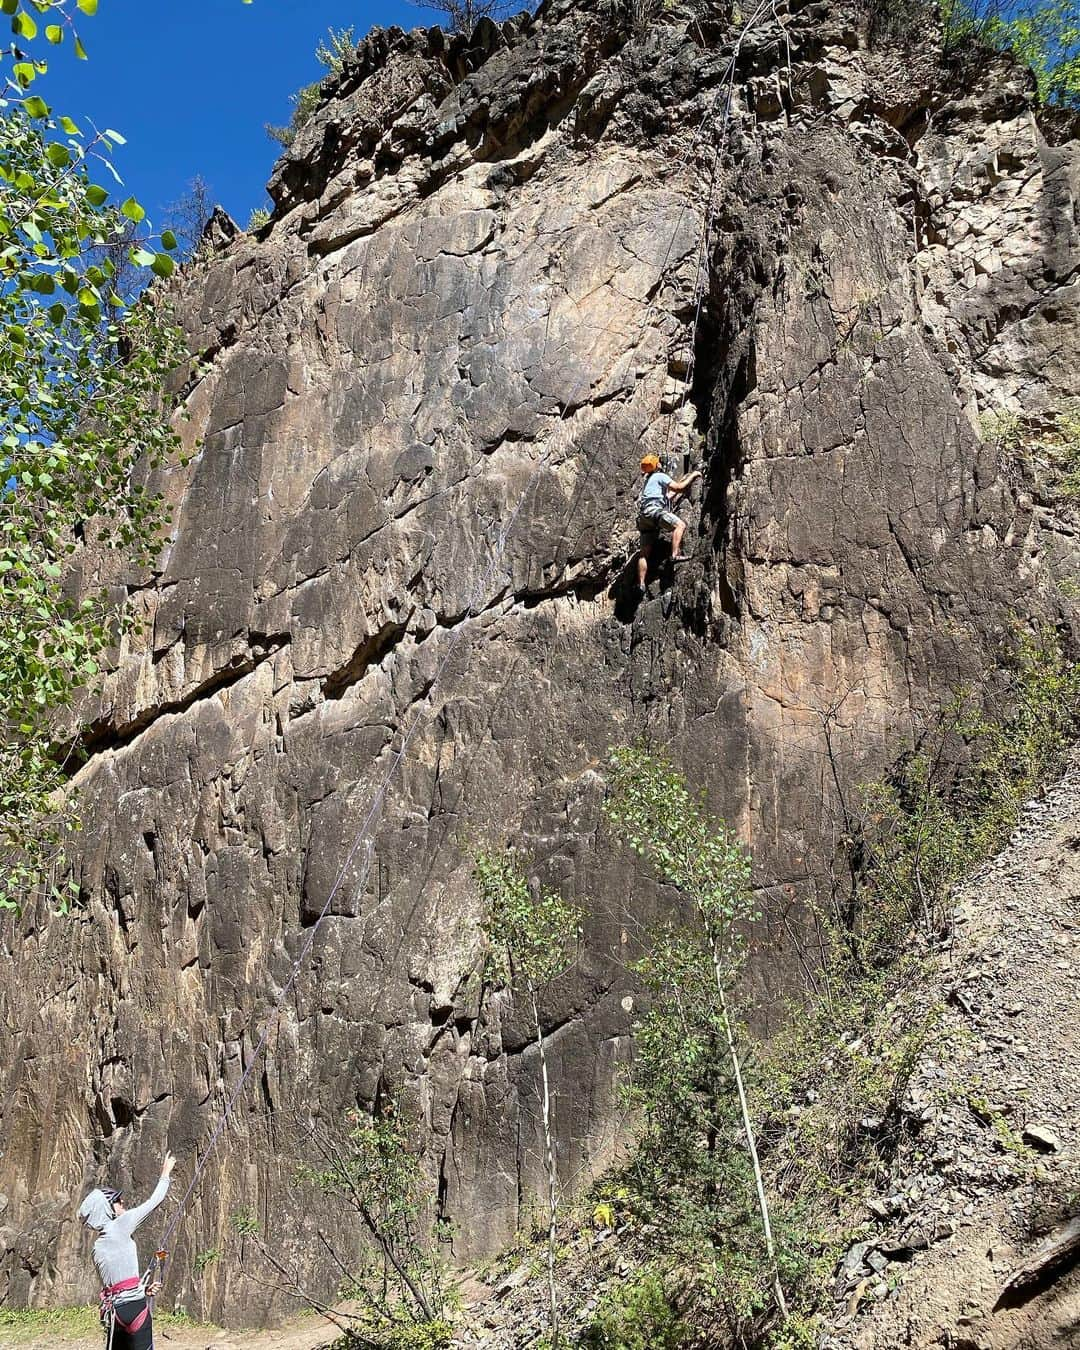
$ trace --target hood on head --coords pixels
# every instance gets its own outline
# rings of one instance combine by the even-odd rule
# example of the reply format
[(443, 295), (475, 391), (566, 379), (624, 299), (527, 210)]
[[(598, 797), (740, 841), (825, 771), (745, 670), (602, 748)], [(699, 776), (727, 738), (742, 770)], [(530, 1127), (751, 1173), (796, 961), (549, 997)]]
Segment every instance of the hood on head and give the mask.
[(95, 1189), (88, 1194), (80, 1206), (78, 1212), (78, 1217), (83, 1220), (87, 1227), (101, 1231), (115, 1216), (111, 1201), (102, 1189)]

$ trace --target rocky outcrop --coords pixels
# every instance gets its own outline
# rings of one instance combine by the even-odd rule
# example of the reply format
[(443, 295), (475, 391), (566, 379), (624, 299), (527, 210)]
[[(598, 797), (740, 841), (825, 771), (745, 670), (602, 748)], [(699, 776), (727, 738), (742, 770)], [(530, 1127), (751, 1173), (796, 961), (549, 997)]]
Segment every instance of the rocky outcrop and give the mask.
[[(835, 786), (874, 774), (951, 687), (996, 663), (1003, 634), (1017, 618), (1071, 622), (1054, 580), (1075, 565), (1074, 539), (982, 430), (996, 410), (1043, 416), (1078, 389), (1078, 141), (1042, 134), (1026, 76), (1000, 60), (965, 78), (868, 31), (863, 13), (842, 2), (760, 9), (750, 22), (674, 7), (642, 25), (584, 2), (477, 28), (470, 40), (392, 30), (365, 39), (273, 175), (274, 219), (255, 236), (221, 237), (182, 282), (182, 311), (205, 362), (187, 392), (189, 463), (163, 479), (174, 520), (158, 573), (125, 582), (145, 624), (124, 642), (83, 736), (77, 774), (86, 826), (76, 857), (85, 907), (62, 924), (32, 911), (4, 938), (18, 958), (0, 992), (3, 1131), (0, 1288), (13, 1301), (84, 1296), (91, 1288), (71, 1216), (78, 1190), (105, 1170), (147, 1183), (167, 1142), (190, 1167), (249, 1058), (344, 864), (346, 875), (180, 1231), (174, 1293), (186, 1306), (263, 1315), (274, 1300), (230, 1263), (194, 1268), (238, 1208), (252, 1207), (280, 1251), (310, 1256), (309, 1197), (291, 1182), (304, 1120), (399, 1097), (422, 1123), (423, 1161), (460, 1261), (492, 1251), (511, 1238), (541, 1186), (536, 1058), (512, 1002), (479, 989), (478, 904), (467, 861), (473, 840), (517, 840), (543, 879), (586, 907), (586, 949), (545, 1005), (563, 1177), (579, 1180), (604, 1162), (616, 1129), (615, 1090), (636, 994), (626, 960), (666, 903), (599, 825), (603, 762), (610, 745), (640, 738), (669, 751), (751, 843), (766, 916), (754, 941), (762, 1009), (795, 978), (783, 936), (835, 846)], [(696, 558), (676, 578), (662, 566), (640, 602), (628, 572), (641, 448), (689, 456), (707, 475), (693, 518)], [(376, 822), (372, 870), (354, 837), (407, 734), (411, 738)]]

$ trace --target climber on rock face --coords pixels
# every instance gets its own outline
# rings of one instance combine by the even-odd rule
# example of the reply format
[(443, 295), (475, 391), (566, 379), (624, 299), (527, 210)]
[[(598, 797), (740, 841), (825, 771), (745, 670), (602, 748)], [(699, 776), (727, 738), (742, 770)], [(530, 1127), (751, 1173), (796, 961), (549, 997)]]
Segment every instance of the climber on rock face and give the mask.
[(148, 1303), (160, 1290), (160, 1283), (145, 1284), (141, 1274), (137, 1250), (133, 1235), (144, 1219), (160, 1205), (168, 1191), (175, 1158), (168, 1152), (164, 1160), (159, 1181), (148, 1200), (128, 1211), (122, 1202), (122, 1192), (111, 1188), (100, 1188), (89, 1192), (77, 1212), (86, 1226), (98, 1234), (92, 1249), (93, 1261), (101, 1281), (101, 1316), (111, 1350), (151, 1350), (153, 1343), (151, 1311)]
[(637, 526), (639, 530), (638, 581), (640, 593), (645, 593), (649, 559), (660, 531), (671, 531), (671, 556), (673, 562), (687, 561), (681, 550), (681, 545), (686, 526), (672, 508), (679, 498), (702, 474), (697, 469), (677, 480), (661, 471), (659, 457), (651, 453), (641, 458), (640, 467), (645, 480), (639, 499)]

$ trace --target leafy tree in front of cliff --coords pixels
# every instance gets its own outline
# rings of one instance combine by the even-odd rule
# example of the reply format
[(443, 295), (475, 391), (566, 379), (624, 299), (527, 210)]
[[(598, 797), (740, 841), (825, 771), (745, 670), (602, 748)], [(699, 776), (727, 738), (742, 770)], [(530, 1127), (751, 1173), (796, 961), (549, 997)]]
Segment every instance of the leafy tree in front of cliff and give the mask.
[(580, 939), (580, 912), (552, 890), (532, 891), (515, 854), (510, 850), (477, 853), (474, 870), (486, 911), (485, 934), (487, 943), (486, 974), (497, 985), (522, 992), (528, 1004), (541, 1074), (541, 1108), (547, 1182), (547, 1222), (548, 1342), (552, 1350), (557, 1350), (560, 1338), (556, 1274), (559, 1201), (559, 1180), (554, 1136), (553, 1099), (540, 1001), (543, 991), (572, 964), (574, 948)]
[(990, 41), (1012, 51), (1017, 58), (1027, 64), (1035, 75), (1039, 99), (1043, 104), (1080, 107), (1080, 14), (1073, 0), (1052, 0), (1027, 8), (997, 21), (990, 32)]
[[(368, 1258), (356, 1263), (343, 1253), (335, 1234), (318, 1233), (318, 1240), (341, 1277), (340, 1296), (359, 1305), (356, 1315), (335, 1309), (332, 1320), (349, 1319), (351, 1336), (394, 1350), (439, 1350), (449, 1344), (448, 1300), (437, 1250), (439, 1232), (432, 1233), (425, 1219), (430, 1202), (414, 1142), (417, 1134), (400, 1109), (385, 1107), (379, 1115), (358, 1110), (350, 1114), (343, 1139), (327, 1128), (315, 1127), (308, 1140), (314, 1160), (299, 1167), (298, 1180), (314, 1184), (323, 1194), (340, 1202), (358, 1221), (369, 1237)], [(318, 1312), (329, 1312), (318, 1300), (308, 1300)]]
[(112, 130), (87, 129), (51, 108), (40, 91), (48, 47), (69, 43), (86, 56), (74, 22), (75, 9), (92, 16), (98, 0), (1, 0), (15, 33), (0, 99), (0, 677), (4, 692), (0, 747), (0, 907), (13, 908), (59, 869), (59, 832), (55, 820), (66, 778), (51, 746), (56, 712), (96, 675), (101, 654), (115, 635), (116, 609), (84, 574), (78, 600), (68, 582), (81, 540), (100, 552), (119, 549), (144, 565), (155, 551), (162, 510), (145, 474), (174, 450), (176, 441), (160, 391), (164, 376), (181, 358), (179, 339), (156, 294), (131, 307), (118, 288), (117, 245), (128, 263), (163, 278), (172, 274), (175, 240), (165, 231), (157, 248), (147, 236), (144, 209), (119, 187), (109, 154), (124, 139)]
[[(723, 1298), (740, 1287), (753, 1304), (757, 1269), (764, 1265), (780, 1317), (788, 1316), (769, 1208), (729, 995), (744, 959), (741, 928), (757, 915), (749, 887), (751, 861), (745, 849), (672, 766), (639, 748), (622, 748), (612, 757), (605, 813), (637, 854), (654, 864), (659, 882), (673, 888), (693, 910), (694, 923), (668, 926), (638, 967), (653, 995), (652, 1006), (635, 1033), (636, 1057), (632, 1097), (642, 1115), (643, 1131), (634, 1165), (643, 1191), (653, 1197), (692, 1250), (714, 1253), (712, 1269), (726, 1268), (716, 1290)], [(747, 1212), (757, 1202), (757, 1238), (748, 1239)], [(741, 1261), (745, 1268), (741, 1282), (730, 1278)], [(755, 1311), (749, 1306), (733, 1309), (737, 1319)], [(741, 1135), (741, 1150), (732, 1146)]]
[(1073, 0), (1022, 0), (1018, 3), (1004, 3), (1000, 0), (947, 0), (941, 7), (945, 52), (968, 50), (973, 41), (1011, 53), (1034, 73), (1039, 103), (1066, 107), (1080, 107), (1080, 15)]

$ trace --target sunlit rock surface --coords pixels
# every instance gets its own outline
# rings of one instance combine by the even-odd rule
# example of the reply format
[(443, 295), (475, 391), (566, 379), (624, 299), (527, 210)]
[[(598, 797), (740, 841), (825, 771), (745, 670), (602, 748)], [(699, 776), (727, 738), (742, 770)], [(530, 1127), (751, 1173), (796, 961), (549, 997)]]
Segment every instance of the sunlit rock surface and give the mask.
[[(260, 1318), (277, 1304), (233, 1259), (195, 1270), (193, 1254), (229, 1242), (228, 1215), (250, 1206), (269, 1245), (333, 1286), (314, 1242), (312, 1200), (293, 1180), (306, 1120), (397, 1099), (417, 1118), (419, 1156), (461, 1262), (493, 1252), (527, 1222), (542, 1188), (537, 1059), (523, 1015), (483, 985), (471, 846), (510, 838), (586, 913), (586, 950), (544, 1002), (563, 1178), (578, 1186), (610, 1157), (622, 1119), (616, 1093), (637, 991), (627, 963), (675, 898), (659, 893), (599, 820), (607, 749), (639, 738), (672, 756), (752, 845), (765, 916), (752, 941), (758, 1017), (799, 978), (791, 947), (802, 903), (833, 858), (841, 825), (837, 791), (875, 774), (948, 691), (990, 668), (1016, 619), (1068, 620), (1053, 580), (1076, 566), (1076, 551), (1011, 461), (981, 435), (998, 414), (1047, 414), (1080, 391), (1077, 210), (1080, 152), (1068, 124), (1040, 127), (1025, 76), (992, 59), (976, 74), (942, 71), (838, 2), (799, 5), (748, 30), (725, 83), (738, 31), (721, 12), (672, 8), (640, 33), (615, 13), (584, 3), (477, 29), (471, 40), (393, 30), (365, 40), (273, 175), (274, 220), (255, 237), (217, 226), (209, 255), (186, 270), (179, 305), (206, 366), (188, 393), (190, 464), (165, 478), (174, 524), (156, 576), (129, 579), (145, 630), (125, 642), (76, 758), (86, 827), (75, 856), (85, 908), (62, 923), (39, 910), (3, 927), (13, 957), (0, 985), (0, 1293), (13, 1303), (86, 1298), (93, 1284), (73, 1212), (82, 1188), (106, 1175), (149, 1186), (167, 1143), (188, 1177), (340, 873), (345, 876), (179, 1233), (171, 1294), (188, 1308)], [(659, 566), (642, 602), (631, 571), (638, 458), (646, 447), (704, 468), (705, 493), (689, 512), (694, 560), (676, 575)], [(377, 815), (373, 865), (357, 834), (406, 734), (411, 740)]]

